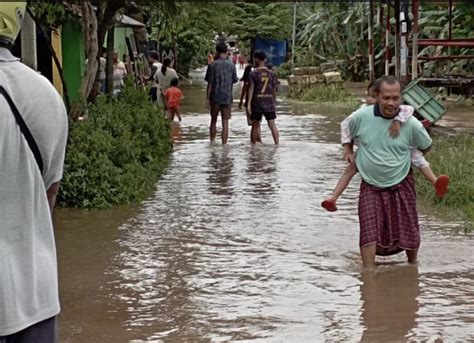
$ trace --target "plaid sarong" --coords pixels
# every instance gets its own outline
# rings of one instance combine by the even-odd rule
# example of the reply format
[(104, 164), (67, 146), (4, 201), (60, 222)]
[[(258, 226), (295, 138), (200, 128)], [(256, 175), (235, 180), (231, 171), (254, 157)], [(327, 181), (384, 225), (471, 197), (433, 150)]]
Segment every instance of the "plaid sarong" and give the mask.
[(375, 243), (377, 244), (377, 254), (382, 256), (395, 254), (405, 250), (413, 250), (418, 249), (420, 242), (420, 237), (416, 202), (415, 181), (411, 171), (408, 176), (399, 184), (389, 188), (381, 189), (370, 185), (363, 181), (360, 188), (359, 205), (360, 237), (360, 248)]

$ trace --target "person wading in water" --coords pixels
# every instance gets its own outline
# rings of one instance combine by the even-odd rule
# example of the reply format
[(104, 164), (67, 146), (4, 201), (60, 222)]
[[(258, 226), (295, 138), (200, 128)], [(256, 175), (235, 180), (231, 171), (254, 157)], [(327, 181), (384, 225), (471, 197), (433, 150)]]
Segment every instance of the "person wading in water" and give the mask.
[(430, 149), (432, 141), (422, 124), (416, 118), (412, 117), (401, 126), (399, 136), (395, 139), (390, 136), (390, 128), (392, 121), (400, 111), (401, 95), (402, 86), (399, 80), (391, 76), (384, 76), (375, 83), (374, 88), (377, 104), (360, 109), (353, 113), (349, 126), (353, 139), (359, 142), (356, 161), (356, 166), (362, 178), (359, 200), (360, 244), (362, 261), (364, 266), (370, 268), (375, 267), (375, 255), (392, 255), (405, 250), (410, 263), (416, 263), (420, 239), (419, 227), (416, 203), (415, 182), (411, 168), (411, 151), (412, 147), (425, 153)]

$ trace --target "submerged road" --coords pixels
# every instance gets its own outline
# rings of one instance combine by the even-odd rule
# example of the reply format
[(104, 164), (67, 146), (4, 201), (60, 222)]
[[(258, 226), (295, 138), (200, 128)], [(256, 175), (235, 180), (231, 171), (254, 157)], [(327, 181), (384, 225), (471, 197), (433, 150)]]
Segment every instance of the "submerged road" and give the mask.
[(318, 204), (336, 182), (344, 167), (338, 142), (338, 122), (349, 112), (348, 108), (330, 108), (291, 104), (279, 98), (277, 123), (281, 133), (281, 146), (274, 147), (268, 127), (262, 129), (265, 145), (250, 147), (245, 115), (235, 110), (231, 122), (230, 145), (208, 144), (208, 116), (204, 101), (204, 86), (198, 82), (184, 88), (183, 123), (174, 127), (176, 143), (170, 164), (152, 195), (142, 204), (102, 212), (58, 211), (56, 217), (62, 309), (60, 320), (61, 342), (84, 343), (89, 342), (113, 343), (137, 340), (160, 342), (218, 342), (241, 341), (264, 342), (399, 342), (404, 341), (449, 342), (474, 340), (474, 271), (473, 236), (464, 233), (459, 223), (445, 222), (425, 212), (421, 214), (422, 247), (418, 266), (408, 266), (403, 255), (378, 260), (382, 263), (375, 273), (362, 274), (358, 252), (357, 191), (359, 179), (355, 178), (340, 203), (340, 211), (329, 215)]

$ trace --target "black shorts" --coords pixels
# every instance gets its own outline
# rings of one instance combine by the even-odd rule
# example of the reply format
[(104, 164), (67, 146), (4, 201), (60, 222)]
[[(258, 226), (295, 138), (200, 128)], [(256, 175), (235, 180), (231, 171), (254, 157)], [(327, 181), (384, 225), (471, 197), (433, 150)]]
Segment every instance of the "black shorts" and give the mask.
[(152, 102), (156, 102), (158, 99), (158, 95), (157, 97), (158, 92), (158, 88), (156, 87), (152, 87), (151, 89), (150, 87), (149, 93), (150, 99)]
[(265, 116), (265, 118), (267, 121), (271, 120), (275, 120), (277, 116), (276, 117), (276, 112), (256, 112), (252, 111), (250, 118), (253, 121), (261, 121), (263, 116)]

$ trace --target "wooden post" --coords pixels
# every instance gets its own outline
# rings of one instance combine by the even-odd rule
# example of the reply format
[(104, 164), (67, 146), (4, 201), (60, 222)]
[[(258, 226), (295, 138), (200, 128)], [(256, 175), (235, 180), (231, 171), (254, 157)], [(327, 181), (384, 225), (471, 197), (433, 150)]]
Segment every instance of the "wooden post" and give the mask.
[[(449, 20), (448, 33), (448, 37), (450, 41), (452, 38), (452, 4), (453, 6), (452, 0), (449, 0)], [(451, 62), (448, 58), (447, 65), (448, 69), (448, 73), (452, 72), (451, 71)], [(451, 48), (452, 47), (448, 46), (448, 56), (451, 56)]]
[(368, 22), (368, 37), (369, 69), (369, 75), (370, 81), (374, 81), (375, 77), (374, 68), (374, 47), (373, 40), (374, 36), (373, 31), (373, 0), (370, 0), (370, 6)]
[(412, 47), (412, 80), (416, 79), (418, 76), (418, 42), (419, 28), (418, 24), (419, 16), (419, 0), (413, 0), (412, 7), (413, 20), (412, 37), (413, 44)]
[(114, 66), (113, 55), (115, 47), (114, 46), (115, 27), (114, 25), (109, 28), (107, 35), (107, 50), (106, 73), (106, 92), (108, 96), (113, 96), (114, 90), (114, 83), (113, 68)]
[(400, 15), (401, 28), (400, 45), (400, 79), (406, 84), (408, 80), (408, 48), (407, 37), (407, 22), (408, 18), (405, 18), (405, 10)]
[(385, 75), (389, 75), (390, 54), (390, 6), (391, 5), (387, 4), (386, 24), (385, 45)]

